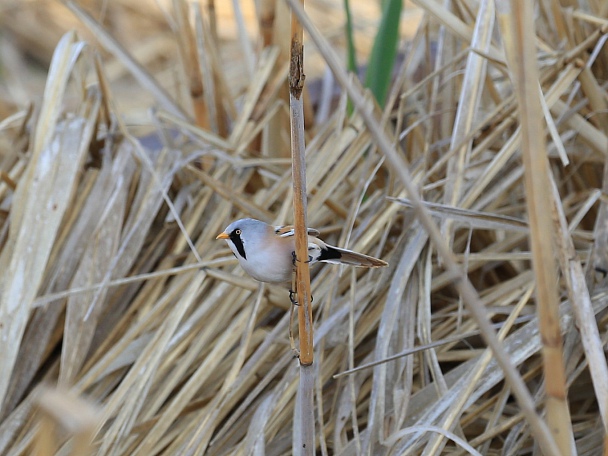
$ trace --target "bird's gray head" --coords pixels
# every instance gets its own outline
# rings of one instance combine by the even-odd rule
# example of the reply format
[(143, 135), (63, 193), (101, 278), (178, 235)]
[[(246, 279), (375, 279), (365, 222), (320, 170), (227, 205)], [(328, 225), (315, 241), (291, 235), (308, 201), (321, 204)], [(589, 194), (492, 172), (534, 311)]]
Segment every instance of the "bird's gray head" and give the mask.
[(268, 229), (268, 225), (261, 221), (250, 218), (245, 218), (236, 221), (227, 226), (223, 233), (219, 234), (215, 239), (225, 239), (236, 257), (237, 255), (246, 260), (247, 258), (246, 249), (255, 248), (256, 245), (263, 242), (263, 238)]

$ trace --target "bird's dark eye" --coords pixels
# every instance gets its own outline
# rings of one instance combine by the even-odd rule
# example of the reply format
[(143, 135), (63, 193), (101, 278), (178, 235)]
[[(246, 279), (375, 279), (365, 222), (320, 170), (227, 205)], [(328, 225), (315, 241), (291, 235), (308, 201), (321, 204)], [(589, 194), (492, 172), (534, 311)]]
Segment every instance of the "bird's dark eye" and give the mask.
[(242, 232), (242, 230), (240, 229), (236, 229), (235, 232), (236, 235), (240, 236)]

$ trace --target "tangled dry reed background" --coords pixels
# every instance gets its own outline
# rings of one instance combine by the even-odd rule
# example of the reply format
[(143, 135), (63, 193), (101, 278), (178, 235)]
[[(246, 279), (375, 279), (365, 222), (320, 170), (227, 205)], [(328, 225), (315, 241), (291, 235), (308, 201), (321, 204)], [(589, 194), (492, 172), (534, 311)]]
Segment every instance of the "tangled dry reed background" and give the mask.
[[(4, 1), (1, 6), (0, 195), (0, 454), (184, 455), (189, 454), (291, 454), (298, 369), (287, 340), (289, 297), (281, 288), (262, 287), (244, 275), (224, 245), (213, 239), (232, 220), (247, 215), (278, 224), (291, 222), (289, 119), (286, 91), (289, 10), (284, 2), (260, 2), (253, 12), (176, 1), (161, 3), (122, 1), (73, 3)], [(564, 421), (580, 455), (601, 455), (606, 437), (608, 376), (605, 361), (608, 249), (606, 96), (608, 8), (603, 1), (545, 0), (535, 2), (536, 38), (528, 44), (538, 66), (546, 122), (537, 135), (547, 139), (549, 194), (556, 196), (548, 232), (527, 213), (520, 118), (506, 48), (505, 12), (493, 10), (493, 2), (416, 0), (417, 25), (404, 42), (384, 112), (366, 95), (392, 144), (406, 161), (422, 196), (476, 290), (542, 416), (549, 397), (570, 412)], [(307, 40), (306, 100), (309, 220), (326, 241), (387, 259), (390, 269), (367, 271), (326, 266), (313, 269), (315, 317), (317, 452), (321, 454), (540, 454), (529, 423), (463, 301), (412, 210), (396, 172), (376, 146), (376, 140), (326, 68), (327, 57)], [(557, 292), (564, 365), (543, 366), (541, 330), (552, 323), (537, 312), (538, 271), (532, 269), (530, 238), (552, 241), (554, 258), (543, 266), (550, 275), (557, 271)], [(342, 2), (309, 1), (305, 5), (314, 22), (342, 57), (344, 47)], [(361, 55), (366, 56), (379, 7), (352, 3)], [(567, 399), (546, 390), (546, 378), (565, 378)], [(390, 361), (334, 378), (347, 370), (398, 355)], [(364, 92), (351, 77), (352, 90)]]

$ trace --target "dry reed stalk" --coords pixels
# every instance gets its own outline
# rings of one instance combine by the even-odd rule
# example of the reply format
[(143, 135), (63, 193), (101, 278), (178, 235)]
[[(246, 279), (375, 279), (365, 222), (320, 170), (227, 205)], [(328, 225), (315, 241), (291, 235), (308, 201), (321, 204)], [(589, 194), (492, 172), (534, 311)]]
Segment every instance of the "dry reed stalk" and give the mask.
[(92, 443), (95, 427), (98, 421), (99, 411), (96, 406), (81, 398), (77, 397), (65, 390), (42, 389), (38, 394), (36, 402), (41, 412), (40, 423), (40, 428), (35, 442), (36, 454), (43, 456), (56, 454), (56, 436), (62, 431), (67, 432), (71, 439), (71, 451), (65, 453), (74, 456), (84, 456), (92, 453)]
[[(303, 29), (293, 12), (291, 22), (291, 43), (289, 76), (288, 80), (290, 105), (293, 192), (293, 210), (295, 233), (295, 282), (298, 304), (299, 350), (298, 355), (300, 363), (300, 378), (294, 418), (294, 435), (293, 448), (294, 454), (314, 454), (315, 444), (315, 428), (313, 391), (315, 380), (313, 361), (313, 329), (308, 242), (307, 214), (308, 212), (306, 178), (306, 162), (304, 128), (304, 102), (302, 95), (305, 80), (304, 69)], [(304, 6), (304, 0), (300, 3)]]
[[(265, 104), (271, 101), (274, 103), (289, 106), (289, 88), (285, 81), (288, 77), (291, 51), (290, 45), (291, 41), (291, 15), (284, 2), (263, 0), (257, 4), (259, 9), (258, 16), (260, 25), (261, 43), (262, 48), (277, 48), (278, 56), (273, 72), (275, 76), (271, 83), (267, 84), (264, 95), (265, 103), (260, 103), (256, 108), (257, 113), (261, 112)], [(291, 145), (289, 132), (290, 126), (290, 119), (288, 110), (278, 110), (269, 120), (262, 132), (260, 139), (260, 152), (263, 157), (291, 157), (289, 153)], [(285, 219), (279, 219), (278, 222), (283, 223)]]
[[(475, 115), (479, 108), (483, 86), (482, 82), (486, 79), (487, 61), (483, 56), (475, 53), (469, 53), (461, 87), (451, 140), (451, 148), (455, 147), (472, 130)], [(445, 203), (455, 207), (462, 198), (464, 171), (469, 165), (472, 146), (472, 138), (458, 148), (457, 154), (449, 160), (446, 177)], [(475, 24), (475, 29), (470, 46), (482, 53), (488, 53), (490, 46), (495, 14), (493, 0), (481, 2)], [(453, 235), (450, 221), (443, 223), (442, 230), (451, 244)]]
[(172, 5), (175, 24), (174, 31), (178, 44), (178, 50), (181, 54), (181, 60), (188, 83), (189, 92), (194, 113), (195, 124), (202, 127), (209, 127), (209, 115), (205, 101), (204, 90), (202, 75), (200, 71), (201, 65), (197, 51), (197, 44), (195, 41), (195, 36), (189, 21), (189, 11), (188, 4), (182, 0), (173, 0)]
[[(214, 87), (213, 96), (213, 101), (215, 105), (213, 109), (217, 117), (217, 131), (222, 137), (226, 137), (229, 131), (228, 122), (236, 117), (236, 112), (233, 97), (227, 80), (223, 72), (217, 70), (221, 61), (219, 53), (219, 41), (217, 29), (217, 22), (215, 4), (214, 0), (207, 1), (207, 13), (208, 19), (207, 26), (203, 26), (204, 20), (197, 26), (202, 29), (202, 34), (199, 30), (199, 42), (203, 36), (206, 46), (205, 49), (205, 58), (201, 59), (201, 63), (210, 60), (209, 73), (204, 75)], [(199, 53), (204, 52), (199, 45)]]
[(181, 118), (188, 118), (188, 116), (181, 107), (178, 106), (172, 98), (138, 62), (133, 59), (129, 52), (96, 21), (76, 3), (66, 0), (66, 4), (70, 9), (95, 35), (106, 49), (117, 57), (129, 70), (133, 76), (139, 83), (150, 91), (161, 106), (171, 113)]
[(518, 101), (522, 132), (522, 151), (528, 212), (530, 219), (530, 242), (533, 255), (533, 267), (537, 285), (537, 305), (542, 337), (546, 395), (546, 418), (561, 455), (569, 455), (575, 453), (570, 414), (567, 400), (566, 377), (563, 355), (561, 330), (559, 326), (557, 282), (555, 266), (555, 239), (550, 234), (553, 230), (549, 169), (544, 138), (537, 133), (542, 130), (542, 109), (539, 96), (535, 49), (528, 44), (535, 40), (532, 4), (513, 0), (509, 8), (504, 3), (498, 11), (504, 36), (509, 64), (512, 69), (512, 79)]
[[(2, 352), (0, 362), (5, 372), (13, 372), (31, 307), (33, 295), (43, 279), (42, 275), (63, 215), (73, 194), (78, 171), (85, 158), (85, 147), (92, 133), (92, 124), (79, 119), (69, 122), (59, 122), (59, 101), (65, 92), (68, 78), (76, 59), (82, 51), (82, 47), (75, 42), (73, 35), (67, 34), (57, 49), (51, 70), (54, 76), (48, 83), (33, 149), (33, 155), (22, 179), (31, 182), (30, 186), (20, 185), (16, 197), (21, 208), (13, 223), (25, 224), (22, 230), (15, 225), (10, 233), (8, 243), (10, 248), (3, 250), (0, 260), (6, 272), (0, 304), (0, 313), (3, 323), (0, 329), (3, 340), (10, 341)], [(0, 397), (6, 408), (10, 375), (4, 375), (0, 380)], [(68, 146), (69, 153), (59, 153), (63, 146)], [(35, 250), (35, 255), (25, 254)], [(28, 281), (24, 281), (27, 272)]]
[[(226, 128), (201, 128), (162, 109), (148, 117), (125, 108), (125, 100), (140, 106), (150, 102), (143, 84), (132, 82), (119, 60), (88, 46), (69, 74), (64, 96), (56, 97), (59, 119), (94, 126), (91, 139), (82, 143), (88, 165), (79, 168), (74, 187), (30, 307), (0, 425), (0, 453), (22, 455), (34, 452), (40, 414), (32, 408), (40, 382), (63, 382), (74, 394), (90, 396), (103, 410), (92, 453), (141, 454), (288, 454), (299, 443), (298, 372), (287, 342), (289, 302), (283, 289), (269, 285), (264, 292), (240, 270), (227, 249), (213, 240), (229, 221), (248, 215), (282, 223), (292, 218), (292, 174), (289, 159), (271, 156), (273, 142), (288, 144), (287, 126), (271, 126), (275, 118), (289, 116), (279, 89), (285, 81), (287, 65), (269, 49), (255, 49), (255, 81), (242, 63), (243, 26), (236, 24), (230, 2), (208, 2), (200, 12), (194, 11), (197, 53), (208, 106), (220, 101)], [(502, 368), (489, 355), (472, 312), (460, 302), (453, 274), (445, 271), (415, 215), (397, 168), (375, 146), (378, 137), (366, 125), (364, 108), (348, 115), (345, 92), (327, 77), (323, 85), (314, 81), (315, 62), (323, 62), (313, 45), (307, 53), (307, 85), (321, 121), (307, 116), (307, 163), (308, 224), (321, 229), (323, 240), (390, 260), (391, 268), (369, 271), (312, 266), (311, 294), (315, 296), (315, 451), (325, 454), (358, 454), (369, 448), (372, 454), (533, 454), (538, 451), (528, 416), (519, 408)], [(419, 1), (426, 11), (392, 87), (387, 108), (375, 114), (390, 145), (410, 161), (410, 172), (433, 218), (452, 223), (454, 256), (475, 286), (503, 348), (520, 371), (537, 409), (542, 408), (544, 394), (542, 348), (527, 238), (530, 233), (523, 182), (524, 170), (516, 154), (522, 140), (513, 93), (501, 48), (506, 36), (496, 27), (487, 54), (470, 47), (476, 27), (482, 27), (477, 1), (441, 2)], [(541, 2), (535, 20), (540, 84), (546, 104), (548, 157), (555, 186), (554, 225), (559, 227), (560, 300), (559, 313), (573, 433), (578, 455), (597, 456), (605, 437), (601, 397), (605, 390), (606, 290), (600, 273), (588, 287), (581, 276), (585, 267), (594, 275), (590, 249), (602, 253), (603, 176), (598, 164), (605, 161), (607, 139), (602, 127), (605, 25), (595, 1), (565, 11), (558, 2)], [(14, 111), (26, 93), (22, 52), (39, 57), (52, 39), (37, 17), (9, 12), (0, 19), (16, 35), (22, 23), (33, 24), (30, 40), (1, 41), (0, 52), (15, 51), (0, 75), (11, 74), (0, 86), (0, 112), (14, 112), (0, 124), (0, 255), (10, 251), (21, 208), (14, 204), (14, 192), (29, 193), (26, 171), (33, 161), (28, 148), (47, 127), (36, 115), (38, 104)], [(86, 3), (81, 5), (131, 53), (164, 90), (188, 107), (188, 86), (170, 26), (171, 16), (130, 0), (116, 0), (97, 10)], [(468, 132), (455, 142), (453, 136), (458, 97), (467, 58), (473, 51), (488, 70), (480, 85), (479, 107)], [(340, 1), (308, 0), (307, 11), (336, 49), (342, 49)], [(459, 176), (463, 188), (457, 207), (437, 203), (446, 200), (447, 163), (470, 144), (470, 155)], [(373, 2), (352, 2), (356, 42), (363, 49), (375, 30)], [(272, 39), (289, 48), (278, 29), (288, 27), (285, 3), (278, 1)], [(71, 442), (59, 434), (60, 455), (69, 453)], [(239, 4), (245, 21), (255, 17), (247, 2)], [(553, 24), (558, 13), (567, 28), (564, 35)], [(49, 87), (59, 83), (55, 71), (47, 77)], [(371, 98), (366, 96), (357, 101), (371, 110)], [(41, 38), (48, 41), (38, 49), (31, 48)]]

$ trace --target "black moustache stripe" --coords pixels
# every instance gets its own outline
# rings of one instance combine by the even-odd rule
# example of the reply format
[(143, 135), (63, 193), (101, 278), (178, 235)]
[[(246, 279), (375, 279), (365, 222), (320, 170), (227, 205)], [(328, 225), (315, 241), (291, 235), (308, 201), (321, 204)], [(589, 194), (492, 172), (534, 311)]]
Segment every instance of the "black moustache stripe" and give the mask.
[(239, 235), (237, 233), (236, 235), (236, 230), (229, 234), (231, 240), (235, 246), (239, 254), (243, 259), (247, 259), (243, 244), (241, 239)]

